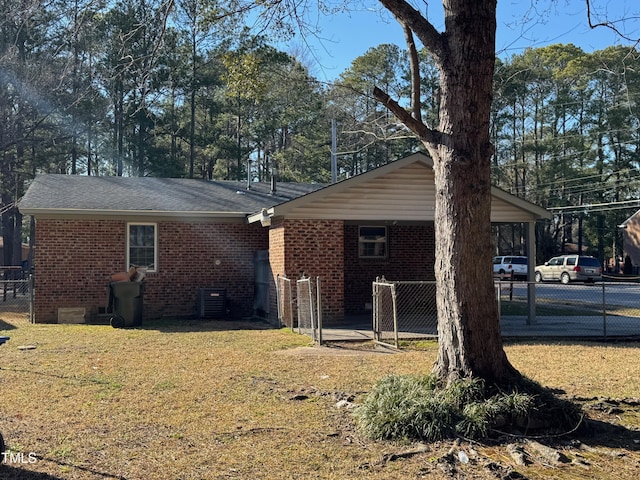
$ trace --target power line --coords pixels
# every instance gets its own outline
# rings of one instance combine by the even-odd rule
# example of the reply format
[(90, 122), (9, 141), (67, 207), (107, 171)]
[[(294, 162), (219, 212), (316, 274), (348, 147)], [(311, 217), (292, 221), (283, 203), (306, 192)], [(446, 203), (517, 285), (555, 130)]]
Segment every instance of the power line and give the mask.
[[(558, 207), (547, 207), (546, 209), (550, 211), (566, 212), (589, 211), (601, 211), (628, 208), (640, 208), (640, 199), (635, 199), (631, 200), (613, 202), (609, 202), (593, 204), (574, 205)], [(603, 207), (615, 207), (613, 208), (608, 208), (604, 209)], [(622, 205), (627, 205), (623, 207)]]

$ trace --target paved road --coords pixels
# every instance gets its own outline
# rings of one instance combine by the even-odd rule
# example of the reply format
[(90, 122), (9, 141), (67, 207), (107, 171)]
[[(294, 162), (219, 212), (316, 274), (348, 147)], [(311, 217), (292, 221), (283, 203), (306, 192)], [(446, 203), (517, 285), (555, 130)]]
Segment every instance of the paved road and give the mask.
[[(565, 285), (558, 283), (540, 283), (534, 284), (536, 289), (536, 299), (554, 300), (560, 303), (565, 302), (580, 305), (597, 306), (601, 307), (604, 303), (607, 307), (617, 307), (640, 308), (640, 284), (630, 284), (600, 282), (593, 284), (576, 283)], [(527, 298), (527, 284), (515, 282), (513, 292), (514, 296)], [(502, 298), (509, 294), (509, 284), (502, 282)]]

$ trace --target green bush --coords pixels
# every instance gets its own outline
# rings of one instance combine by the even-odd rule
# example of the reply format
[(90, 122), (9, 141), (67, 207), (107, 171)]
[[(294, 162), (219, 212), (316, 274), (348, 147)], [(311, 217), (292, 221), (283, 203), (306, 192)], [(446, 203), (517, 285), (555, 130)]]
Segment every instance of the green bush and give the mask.
[[(380, 380), (355, 411), (358, 427), (372, 439), (418, 439), (424, 441), (433, 441), (448, 437), (461, 436), (467, 438), (479, 438), (488, 436), (491, 429), (497, 425), (512, 425), (534, 416), (538, 418), (560, 415), (566, 422), (560, 422), (564, 425), (575, 421), (579, 410), (573, 404), (559, 400), (532, 381), (524, 379), (522, 385), (505, 390), (495, 388), (487, 389), (481, 379), (465, 378), (452, 382), (448, 385), (442, 386), (435, 375), (413, 376), (390, 375)], [(544, 418), (552, 425), (556, 418)], [(537, 415), (541, 408), (547, 411), (542, 415)]]

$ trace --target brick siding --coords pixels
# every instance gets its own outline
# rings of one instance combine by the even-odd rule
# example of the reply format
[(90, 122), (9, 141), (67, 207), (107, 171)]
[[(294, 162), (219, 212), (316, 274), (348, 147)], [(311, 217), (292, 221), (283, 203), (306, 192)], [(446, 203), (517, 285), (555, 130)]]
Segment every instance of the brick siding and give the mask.
[(366, 313), (365, 305), (372, 303), (372, 284), (376, 277), (383, 276), (387, 279), (397, 281), (403, 280), (408, 281), (430, 281), (435, 279), (434, 269), (435, 259), (435, 234), (433, 222), (425, 225), (392, 225), (387, 227), (388, 258), (382, 259), (369, 259), (359, 258), (358, 251), (359, 232), (358, 225), (345, 225), (344, 243), (345, 285), (346, 289), (345, 300), (345, 313), (349, 314)]
[[(328, 324), (341, 320), (344, 315), (344, 295), (343, 222), (331, 220), (299, 220), (287, 219), (273, 224), (270, 231), (270, 263), (274, 276), (285, 274), (294, 282), (299, 279), (302, 273), (314, 279), (320, 276), (322, 284), (321, 288), (323, 303), (323, 320)], [(295, 282), (291, 286), (295, 297)]]
[[(252, 315), (254, 283), (254, 251), (267, 249), (267, 232), (259, 225), (248, 225), (237, 223), (222, 223), (158, 221), (158, 272), (146, 274), (144, 295), (144, 319), (165, 316), (195, 316), (197, 291), (204, 286), (226, 288), (232, 315), (238, 317)], [(106, 307), (110, 274), (126, 270), (126, 222), (121, 220), (79, 220), (37, 219), (36, 236), (37, 245), (35, 260), (36, 273), (35, 318), (38, 323), (57, 322), (57, 308), (62, 307), (85, 307), (89, 321), (96, 318), (99, 307)]]
[[(303, 272), (313, 278), (320, 276), (322, 283), (324, 320), (327, 325), (342, 320), (345, 314), (366, 312), (365, 305), (371, 302), (371, 285), (375, 278), (382, 275), (391, 280), (434, 280), (435, 242), (433, 225), (397, 225), (388, 227), (388, 258), (383, 260), (358, 259), (358, 226), (330, 220), (286, 220), (275, 221), (269, 230), (257, 224), (158, 221), (158, 272), (146, 275), (144, 298), (144, 318), (155, 318), (165, 316), (192, 316), (196, 314), (197, 289), (204, 287), (226, 288), (232, 315), (239, 318), (253, 314), (254, 272), (254, 252), (268, 249), (272, 275), (286, 274), (295, 282)], [(37, 219), (37, 244), (35, 260), (36, 273), (35, 318), (38, 323), (56, 323), (58, 307), (85, 307), (89, 320), (94, 320), (100, 307), (106, 307), (110, 274), (125, 270), (126, 246), (126, 222), (121, 220), (81, 220)], [(274, 287), (270, 292), (270, 316), (272, 320), (277, 317)]]

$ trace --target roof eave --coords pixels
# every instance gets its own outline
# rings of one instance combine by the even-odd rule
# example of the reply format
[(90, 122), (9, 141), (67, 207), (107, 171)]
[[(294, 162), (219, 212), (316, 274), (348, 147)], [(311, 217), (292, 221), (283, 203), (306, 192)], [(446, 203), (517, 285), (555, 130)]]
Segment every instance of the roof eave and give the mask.
[(639, 210), (635, 212), (621, 223), (621, 224), (617, 226), (620, 228), (626, 228), (629, 223), (636, 217), (640, 214), (640, 210)]
[(260, 212), (252, 214), (247, 217), (247, 220), (249, 224), (260, 222), (263, 227), (267, 227), (271, 225), (271, 220), (274, 215), (274, 207), (269, 208), (263, 208)]
[(522, 210), (529, 212), (537, 219), (552, 219), (553, 215), (551, 212), (528, 201), (513, 195), (497, 187), (491, 187), (491, 195), (513, 205)]
[(25, 215), (40, 216), (56, 216), (60, 215), (87, 216), (121, 217), (124, 216), (141, 216), (197, 218), (198, 217), (223, 218), (245, 218), (250, 212), (199, 211), (167, 211), (146, 209), (144, 210), (113, 210), (91, 209), (75, 209), (53, 208), (32, 208), (28, 207), (24, 208), (19, 208), (20, 212)]

